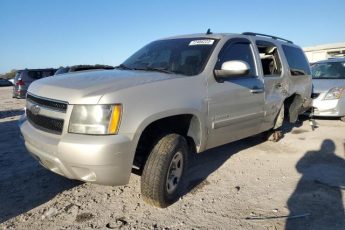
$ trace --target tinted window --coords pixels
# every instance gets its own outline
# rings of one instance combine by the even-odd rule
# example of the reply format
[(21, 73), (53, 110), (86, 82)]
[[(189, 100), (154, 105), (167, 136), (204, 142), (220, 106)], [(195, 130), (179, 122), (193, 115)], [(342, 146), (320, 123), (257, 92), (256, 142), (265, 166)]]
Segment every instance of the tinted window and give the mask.
[(33, 79), (38, 79), (42, 78), (42, 72), (40, 71), (29, 71), (28, 74), (29, 77)]
[(49, 70), (47, 71), (42, 71), (42, 77), (46, 77), (54, 75), (54, 71), (53, 70)]
[(123, 65), (129, 68), (137, 70), (148, 70), (153, 68), (165, 70), (170, 72), (182, 74), (191, 76), (199, 74), (203, 69), (217, 41), (215, 39), (203, 38), (182, 38), (180, 39), (160, 40), (151, 43), (138, 51), (123, 63)]
[(222, 52), (218, 63), (217, 64), (216, 69), (220, 69), (222, 64), (227, 61), (238, 60), (244, 61), (244, 62), (248, 63), (250, 67), (250, 71), (249, 76), (254, 76), (255, 74), (255, 67), (253, 55), (250, 44), (249, 43), (241, 42), (237, 42), (235, 43), (230, 43)]
[(312, 72), (312, 75), (313, 79), (344, 79), (345, 77), (345, 61), (343, 62), (328, 62), (318, 63), (314, 64), (311, 68)]
[(288, 62), (291, 74), (292, 75), (308, 75), (310, 74), (310, 70), (308, 61), (307, 61), (303, 52), (301, 49), (294, 47), (283, 45), (283, 49)]

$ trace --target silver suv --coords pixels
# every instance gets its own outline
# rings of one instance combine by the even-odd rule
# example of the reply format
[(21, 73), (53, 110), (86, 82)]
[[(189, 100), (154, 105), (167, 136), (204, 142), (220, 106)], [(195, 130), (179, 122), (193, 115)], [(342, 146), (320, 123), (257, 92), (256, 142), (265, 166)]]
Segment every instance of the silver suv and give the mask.
[(28, 150), (45, 168), (68, 178), (106, 185), (122, 185), (128, 183), (133, 168), (141, 173), (141, 189), (143, 197), (148, 203), (160, 207), (166, 207), (180, 196), (187, 169), (188, 155), (192, 152), (200, 153), (208, 149), (266, 131), (280, 128), (284, 116), (292, 122), (296, 122), (298, 114), (309, 108), (311, 91), (311, 79), (309, 65), (302, 50), (291, 42), (277, 37), (254, 33), (232, 34), (214, 34), (208, 33), (173, 37), (154, 41), (138, 51), (114, 70), (109, 70), (90, 72), (78, 72), (39, 80), (30, 85), (27, 97), (26, 113), (20, 126)]
[(15, 98), (26, 98), (27, 90), (32, 82), (36, 81), (36, 80), (54, 75), (56, 69), (25, 69), (23, 70), (18, 70), (14, 79), (13, 90), (12, 97)]

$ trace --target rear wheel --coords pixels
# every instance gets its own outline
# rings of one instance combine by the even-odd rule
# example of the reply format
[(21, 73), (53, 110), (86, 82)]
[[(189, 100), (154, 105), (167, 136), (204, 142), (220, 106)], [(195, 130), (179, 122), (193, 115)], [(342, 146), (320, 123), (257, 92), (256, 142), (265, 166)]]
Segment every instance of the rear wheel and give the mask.
[(275, 124), (273, 128), (275, 130), (281, 129), (283, 125), (285, 117), (285, 110), (284, 106), (285, 108), (284, 104), (283, 104), (275, 120)]
[(167, 207), (179, 198), (183, 188), (185, 171), (186, 171), (188, 148), (187, 142), (183, 136), (176, 134), (171, 134), (161, 137), (153, 148), (146, 162), (141, 179), (141, 190), (144, 200), (148, 203), (161, 208)]

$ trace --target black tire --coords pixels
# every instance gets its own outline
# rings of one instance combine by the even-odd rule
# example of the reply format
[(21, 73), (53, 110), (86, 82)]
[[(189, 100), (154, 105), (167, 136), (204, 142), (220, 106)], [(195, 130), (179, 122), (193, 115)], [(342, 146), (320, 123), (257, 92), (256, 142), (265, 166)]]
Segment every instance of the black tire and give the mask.
[(283, 138), (283, 133), (282, 131), (285, 118), (286, 118), (285, 113), (284, 104), (283, 104), (277, 115), (277, 116), (274, 121), (274, 127), (271, 129), (263, 133), (263, 137), (265, 141), (268, 141), (277, 142), (281, 139)]
[[(187, 168), (188, 147), (186, 139), (182, 136), (177, 134), (169, 134), (159, 139), (153, 148), (146, 162), (141, 179), (141, 192), (144, 200), (148, 203), (157, 207), (164, 208), (175, 202), (180, 197), (183, 190), (185, 172)], [(180, 174), (179, 179), (178, 176), (173, 174)], [(170, 175), (170, 179), (168, 181), (168, 174)], [(176, 166), (176, 170), (172, 169)], [(182, 174), (180, 171), (182, 168)]]
[(285, 107), (284, 102), (278, 113), (276, 119), (275, 117), (275, 121), (274, 125), (273, 130), (282, 129), (284, 122), (284, 121), (286, 118), (285, 111)]

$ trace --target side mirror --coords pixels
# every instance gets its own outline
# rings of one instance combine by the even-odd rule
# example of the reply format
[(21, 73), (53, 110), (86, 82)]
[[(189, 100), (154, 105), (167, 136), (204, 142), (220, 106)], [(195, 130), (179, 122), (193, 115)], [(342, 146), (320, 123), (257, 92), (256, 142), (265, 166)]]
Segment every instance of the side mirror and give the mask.
[(249, 74), (250, 70), (248, 63), (239, 60), (236, 60), (232, 61), (228, 61), (223, 63), (220, 70), (215, 70), (215, 76), (218, 78), (225, 78), (232, 77), (243, 76)]

